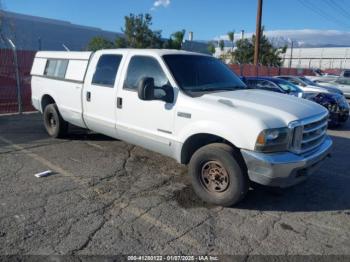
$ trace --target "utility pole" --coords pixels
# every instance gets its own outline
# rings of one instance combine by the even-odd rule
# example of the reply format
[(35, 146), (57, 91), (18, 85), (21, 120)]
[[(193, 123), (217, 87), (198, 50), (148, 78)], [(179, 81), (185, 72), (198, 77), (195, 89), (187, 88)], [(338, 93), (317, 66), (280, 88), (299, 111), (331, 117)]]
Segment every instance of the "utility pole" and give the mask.
[(290, 55), (289, 68), (293, 67), (292, 66), (293, 52), (294, 45), (294, 41), (292, 39), (291, 41), (291, 51)]
[(255, 44), (254, 61), (254, 65), (257, 66), (259, 62), (260, 41), (261, 39), (261, 30), (262, 12), (263, 0), (258, 0), (258, 6), (256, 22), (256, 35)]

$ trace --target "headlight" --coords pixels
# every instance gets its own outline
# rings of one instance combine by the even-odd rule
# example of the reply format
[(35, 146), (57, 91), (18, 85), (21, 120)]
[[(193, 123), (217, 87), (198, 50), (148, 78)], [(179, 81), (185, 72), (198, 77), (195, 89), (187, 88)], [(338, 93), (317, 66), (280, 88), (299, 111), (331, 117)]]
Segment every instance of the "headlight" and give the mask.
[(289, 128), (277, 128), (273, 129), (267, 129), (262, 131), (259, 135), (256, 142), (255, 149), (256, 151), (265, 152), (270, 152), (287, 151), (289, 146)]

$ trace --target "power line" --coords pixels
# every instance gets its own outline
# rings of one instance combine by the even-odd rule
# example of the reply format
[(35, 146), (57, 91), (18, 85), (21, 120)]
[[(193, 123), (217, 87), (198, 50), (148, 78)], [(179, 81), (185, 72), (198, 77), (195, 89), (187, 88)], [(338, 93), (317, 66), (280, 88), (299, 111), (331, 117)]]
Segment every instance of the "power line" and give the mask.
[(337, 9), (345, 18), (350, 20), (350, 13), (345, 9), (338, 3), (334, 0), (327, 0), (328, 5), (332, 7), (333, 8)]
[[(317, 10), (320, 14), (328, 19), (328, 20), (333, 21), (333, 22), (338, 24), (339, 25), (349, 27), (349, 24), (344, 23), (338, 16), (333, 16), (333, 15), (326, 12), (325, 10), (329, 10), (327, 8), (323, 8), (318, 5), (314, 5), (307, 0), (305, 0), (309, 5), (309, 6), (315, 10)], [(319, 3), (322, 3), (324, 1), (319, 1)], [(333, 10), (333, 6), (331, 4), (331, 6)], [(327, 1), (326, 3), (328, 3)]]
[[(336, 17), (332, 16), (327, 13), (321, 8), (305, 0), (298, 0), (298, 2), (306, 8), (312, 11), (325, 19), (326, 19), (331, 22), (341, 26), (344, 27), (344, 26), (349, 27), (350, 27), (349, 24), (345, 24), (344, 22), (340, 20)], [(321, 2), (320, 0), (319, 2)]]

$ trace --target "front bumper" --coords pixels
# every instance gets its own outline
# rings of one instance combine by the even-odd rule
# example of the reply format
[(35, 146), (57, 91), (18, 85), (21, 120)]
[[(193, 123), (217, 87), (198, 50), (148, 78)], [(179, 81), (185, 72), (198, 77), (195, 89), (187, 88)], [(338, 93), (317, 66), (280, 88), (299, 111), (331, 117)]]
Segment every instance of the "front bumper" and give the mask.
[(332, 140), (328, 137), (326, 137), (325, 141), (317, 148), (311, 151), (301, 155), (298, 155), (290, 152), (274, 153), (269, 154), (246, 150), (241, 150), (244, 159), (248, 169), (248, 175), (251, 181), (264, 185), (283, 188), (292, 186), (304, 180), (318, 168), (321, 163), (330, 153), (332, 145)]

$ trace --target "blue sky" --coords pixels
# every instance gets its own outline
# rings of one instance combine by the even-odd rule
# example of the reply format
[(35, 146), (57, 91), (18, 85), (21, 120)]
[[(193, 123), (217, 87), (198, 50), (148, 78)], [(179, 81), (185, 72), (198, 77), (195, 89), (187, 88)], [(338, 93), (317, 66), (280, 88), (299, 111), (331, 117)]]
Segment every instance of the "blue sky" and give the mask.
[[(168, 37), (172, 32), (183, 29), (194, 32), (195, 39), (208, 40), (224, 35), (231, 30), (238, 32), (243, 29), (247, 32), (254, 32), (255, 24), (257, 0), (97, 0), (6, 0), (0, 0), (6, 10), (21, 13), (64, 20), (79, 24), (93, 26), (112, 31), (119, 31), (124, 22), (124, 16), (130, 13), (140, 13), (151, 12), (154, 22), (152, 28), (162, 30), (164, 37)], [(333, 29), (329, 32), (350, 31), (350, 0), (264, 0), (264, 6), (263, 23), (268, 31), (291, 32), (303, 29), (310, 29), (322, 32)], [(313, 5), (316, 9), (317, 13), (308, 8)], [(345, 10), (340, 12), (339, 7)]]

